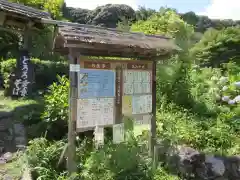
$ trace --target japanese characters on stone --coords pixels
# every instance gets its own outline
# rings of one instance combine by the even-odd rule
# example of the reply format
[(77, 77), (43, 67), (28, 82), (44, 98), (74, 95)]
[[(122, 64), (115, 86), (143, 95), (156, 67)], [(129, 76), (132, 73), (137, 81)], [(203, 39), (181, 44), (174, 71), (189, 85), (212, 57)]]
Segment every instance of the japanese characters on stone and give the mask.
[(16, 78), (14, 81), (12, 90), (12, 94), (13, 96), (17, 96), (24, 97), (28, 95), (29, 91), (29, 86), (31, 77), (29, 77), (30, 73), (29, 74), (31, 66), (30, 65), (30, 58), (28, 54), (28, 52), (23, 50), (23, 51), (20, 52), (20, 58), (18, 62), (17, 63), (17, 69)]

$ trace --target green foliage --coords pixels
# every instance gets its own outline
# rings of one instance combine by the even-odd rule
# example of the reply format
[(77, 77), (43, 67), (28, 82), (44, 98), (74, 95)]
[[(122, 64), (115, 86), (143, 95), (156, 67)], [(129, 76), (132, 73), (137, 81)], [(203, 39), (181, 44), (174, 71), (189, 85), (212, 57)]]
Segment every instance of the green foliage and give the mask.
[[(239, 116), (238, 111), (239, 104), (231, 105), (219, 101), (219, 95), (221, 91), (221, 85), (219, 80), (222, 75), (220, 69), (204, 68), (194, 67), (190, 72), (190, 91), (189, 93), (192, 97), (194, 101), (193, 106), (187, 109), (181, 107), (187, 107), (182, 105), (180, 108), (178, 103), (177, 105), (174, 101), (170, 104), (162, 99), (160, 108), (158, 114), (158, 128), (159, 138), (161, 138), (169, 141), (173, 144), (186, 144), (201, 150), (213, 153), (225, 154), (226, 155), (239, 154), (240, 150), (238, 144), (240, 140), (239, 131)], [(235, 76), (233, 72), (238, 73), (236, 65), (228, 64), (225, 73), (229, 75), (229, 77), (234, 76), (235, 81), (240, 79)], [(164, 91), (164, 88), (159, 90)], [(234, 92), (238, 92), (235, 89)]]
[[(51, 84), (55, 81), (57, 80), (57, 75), (64, 75), (68, 74), (68, 67), (67, 63), (63, 62), (58, 62), (44, 61), (37, 59), (31, 59), (32, 64), (33, 63), (35, 71), (35, 82), (34, 87), (35, 91), (39, 90), (43, 91)], [(16, 60), (14, 59), (11, 59), (1, 62), (0, 67), (0, 73), (3, 75), (5, 90), (8, 91), (10, 81), (9, 80), (10, 75), (13, 73), (16, 66)]]
[(240, 29), (237, 27), (231, 27), (222, 30), (218, 30), (212, 29), (208, 30), (203, 36), (199, 43), (196, 44), (191, 50), (191, 52), (197, 63), (204, 65), (215, 67), (219, 67), (222, 63), (226, 63), (232, 60), (238, 63), (238, 61), (237, 61), (240, 57), (240, 51), (239, 47), (240, 39)]
[[(170, 105), (170, 107), (159, 110), (158, 117), (158, 134), (160, 138), (170, 141), (172, 145), (181, 144), (185, 144), (203, 151), (210, 153), (229, 155), (238, 154), (239, 152), (239, 137), (236, 133), (234, 126), (231, 126), (233, 122), (229, 121), (232, 116), (228, 112), (228, 116), (220, 113), (217, 119), (209, 118), (206, 121), (206, 118), (195, 115), (191, 113), (185, 109), (180, 109), (175, 105)], [(226, 120), (227, 117), (229, 120)]]
[[(16, 56), (17, 54), (18, 48), (18, 44), (20, 35), (17, 33), (13, 33), (5, 31), (0, 31), (0, 59), (4, 58), (12, 58)], [(0, 61), (1, 63), (1, 59)]]
[(59, 158), (65, 145), (66, 144), (62, 141), (54, 142), (55, 143), (50, 142), (43, 138), (39, 138), (29, 142), (29, 145), (27, 149), (26, 154), (28, 158), (28, 163), (30, 167), (31, 169), (32, 167), (33, 177), (35, 179), (43, 179), (48, 180), (53, 179), (57, 179), (60, 177), (58, 176), (63, 176), (63, 172), (62, 174), (61, 171), (64, 171), (65, 165), (64, 167), (64, 163), (58, 166), (58, 164)]
[(193, 32), (193, 28), (182, 20), (179, 15), (178, 15), (173, 11), (170, 11), (170, 10), (163, 13), (159, 13), (153, 14), (149, 19), (148, 17), (147, 21), (141, 21), (143, 20), (138, 21), (132, 25), (131, 30), (135, 32), (142, 32), (148, 34), (160, 34), (175, 38), (179, 37), (179, 33), (181, 33), (181, 35), (187, 36), (191, 36)]
[(43, 115), (43, 119), (49, 122), (54, 121), (60, 120), (67, 121), (68, 119), (68, 104), (69, 86), (69, 80), (64, 76), (62, 77), (58, 76), (58, 83), (54, 82), (49, 88), (49, 93), (44, 96), (45, 104), (45, 110)]
[[(140, 148), (135, 143), (131, 142), (127, 142), (119, 145), (107, 144), (102, 147), (98, 150), (92, 148), (87, 140), (80, 142), (78, 140), (78, 147), (76, 153), (76, 159), (79, 161), (77, 173), (74, 179), (78, 180), (127, 180), (162, 180), (178, 179), (177, 177), (169, 175), (163, 169), (159, 168), (155, 171), (153, 171), (150, 159), (142, 153)], [(41, 139), (36, 139), (30, 142), (26, 152), (28, 159), (28, 163), (33, 171), (34, 178), (42, 179), (47, 180), (54, 179), (63, 180), (67, 179), (67, 173), (65, 173), (65, 158), (59, 165), (59, 161), (61, 152), (66, 145), (63, 141), (50, 142), (43, 138), (39, 138)]]
[(33, 7), (38, 9), (45, 10), (51, 13), (51, 15), (55, 18), (60, 18), (62, 15), (61, 9), (64, 2), (64, 0), (50, 0), (52, 1), (44, 0), (9, 0), (12, 2), (20, 3), (25, 5)]
[[(83, 24), (91, 24), (100, 25), (106, 27), (117, 27), (118, 22), (120, 21), (122, 17), (131, 20), (131, 23), (142, 20), (145, 21), (153, 15), (157, 13), (163, 13), (170, 10), (177, 13), (177, 10), (169, 8), (159, 7), (159, 12), (153, 9), (142, 7), (140, 7), (134, 12), (132, 8), (126, 5), (107, 5), (98, 7), (93, 10), (84, 9), (71, 7), (66, 7), (66, 4), (64, 4), (62, 9), (64, 18), (68, 19), (73, 22), (77, 22)], [(240, 25), (239, 21), (227, 20), (210, 19), (205, 16), (201, 16), (197, 15), (193, 12), (186, 12), (188, 13), (179, 14), (184, 21), (189, 24), (194, 26), (196, 32), (203, 33), (209, 28), (214, 28), (220, 30), (224, 28), (229, 27)], [(112, 9), (119, 13), (112, 13)]]
[(188, 69), (190, 68), (191, 64), (190, 58), (188, 52), (188, 48), (190, 44), (190, 39), (193, 34), (193, 27), (182, 20), (179, 15), (177, 15), (175, 11), (171, 10), (165, 10), (165, 11), (155, 14), (146, 21), (139, 21), (132, 25), (132, 31), (143, 32), (149, 34), (161, 34), (169, 36), (175, 39), (176, 44), (179, 45), (182, 50), (178, 55), (171, 58), (172, 63), (167, 64), (163, 65), (159, 65), (157, 69), (157, 77), (158, 103), (162, 104), (161, 99), (166, 97), (168, 101), (176, 103), (185, 107), (191, 107), (193, 102), (189, 93), (189, 82)]
[(141, 20), (145, 21), (154, 14), (157, 12), (153, 9), (143, 7), (139, 7), (139, 8), (136, 12), (136, 18), (137, 20)]
[[(171, 58), (172, 61), (157, 65), (157, 92), (158, 112), (157, 116), (158, 134), (158, 139), (170, 141), (172, 145), (185, 144), (207, 152), (231, 155), (240, 153), (240, 141), (239, 130), (240, 110), (239, 103), (232, 104), (221, 100), (225, 96), (229, 96), (231, 100), (239, 94), (240, 90), (234, 83), (240, 80), (240, 70), (238, 62), (239, 56), (240, 30), (234, 27), (222, 29), (227, 26), (234, 26), (240, 22), (214, 20), (201, 16), (197, 16), (192, 12), (180, 15), (174, 10), (162, 8), (157, 12), (151, 9), (141, 8), (136, 12), (131, 8), (125, 5), (107, 5), (98, 7), (94, 11), (82, 9), (68, 8), (65, 3), (62, 9), (64, 17), (71, 21), (108, 27), (117, 27), (122, 30), (140, 32), (151, 34), (160, 34), (172, 37), (182, 50), (179, 54)], [(32, 167), (35, 178), (47, 180), (52, 179), (63, 180), (68, 179), (65, 167), (65, 156), (58, 165), (61, 154), (66, 144), (64, 140), (51, 142), (47, 139), (61, 139), (65, 136), (67, 131), (69, 82), (66, 76), (68, 71), (67, 64), (63, 62), (52, 62), (33, 59), (36, 71), (36, 90), (44, 90), (50, 85), (48, 93), (44, 97), (44, 106), (32, 106), (27, 109), (15, 109), (15, 112), (23, 112), (19, 117), (28, 128), (28, 132), (41, 132), (38, 136), (45, 134), (46, 140), (42, 138), (31, 141), (27, 151), (30, 166)], [(146, 150), (141, 148), (136, 144), (140, 143), (132, 137), (130, 129), (127, 134), (129, 138), (126, 143), (115, 145), (108, 143), (96, 151), (88, 141), (81, 142), (77, 141), (77, 153), (78, 171), (75, 179), (88, 180), (133, 180), (137, 179), (148, 180), (175, 180), (180, 178), (168, 174), (164, 169), (160, 168), (154, 171), (150, 163), (151, 159), (146, 154)], [(52, 39), (52, 28), (46, 27), (39, 35), (33, 37), (32, 56), (44, 59), (54, 59), (50, 51), (51, 45), (48, 41)], [(63, 0), (53, 1), (19, 1), (19, 2), (50, 11), (55, 18), (61, 18), (60, 8)], [(1, 57), (13, 56), (18, 42), (14, 35), (4, 34), (0, 36), (3, 42), (0, 46)], [(1, 63), (1, 72), (4, 77), (6, 89), (8, 87), (8, 78), (15, 68), (16, 64), (14, 58)], [(193, 47), (189, 54), (189, 47), (201, 38), (201, 34), (194, 34), (194, 29), (199, 32), (203, 32), (211, 26), (220, 30), (210, 30), (204, 34), (200, 42)], [(192, 66), (193, 61), (216, 67), (230, 60), (237, 62), (224, 64), (219, 68), (201, 68), (197, 66)], [(225, 84), (219, 83), (222, 76), (229, 78)], [(8, 42), (13, 43), (8, 46)], [(226, 85), (227, 89), (223, 90)]]
[(66, 4), (63, 8), (63, 11), (64, 17), (74, 22), (78, 22), (79, 23), (96, 25), (106, 27), (112, 28), (116, 28), (118, 23), (118, 22), (122, 20), (122, 18), (125, 18), (129, 20), (134, 20), (136, 15), (135, 14), (134, 10), (129, 6), (122, 4), (105, 4), (107, 5), (100, 6), (93, 10), (89, 10), (78, 8), (66, 7)]
[(104, 179), (115, 180), (131, 179), (136, 180), (140, 179), (149, 180), (151, 179), (151, 172), (149, 168), (150, 164), (148, 165), (147, 161), (142, 158), (140, 152), (139, 148), (130, 144), (121, 144), (114, 147), (113, 145), (107, 145), (102, 149), (98, 151), (93, 152), (86, 162), (84, 166), (83, 177), (86, 180), (93, 180), (97, 179), (104, 180)]

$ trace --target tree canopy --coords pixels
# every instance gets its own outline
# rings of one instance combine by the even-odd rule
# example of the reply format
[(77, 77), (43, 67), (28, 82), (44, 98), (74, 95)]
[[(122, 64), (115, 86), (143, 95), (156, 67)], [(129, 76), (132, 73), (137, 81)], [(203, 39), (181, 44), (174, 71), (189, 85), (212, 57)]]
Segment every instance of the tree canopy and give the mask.
[[(231, 60), (236, 60), (240, 58), (240, 29), (238, 28), (233, 27), (229, 27), (222, 30), (211, 29), (205, 32), (202, 38), (191, 50), (191, 52), (193, 56), (197, 63), (204, 65), (216, 67), (220, 66), (221, 63), (226, 63), (230, 61)], [(238, 63), (240, 62), (235, 61)]]
[(61, 9), (63, 5), (64, 1), (65, 0), (10, 0), (8, 1), (19, 3), (21, 3), (28, 6), (35, 7), (35, 8), (48, 11), (52, 16), (53, 18), (58, 19), (62, 17), (62, 14)]

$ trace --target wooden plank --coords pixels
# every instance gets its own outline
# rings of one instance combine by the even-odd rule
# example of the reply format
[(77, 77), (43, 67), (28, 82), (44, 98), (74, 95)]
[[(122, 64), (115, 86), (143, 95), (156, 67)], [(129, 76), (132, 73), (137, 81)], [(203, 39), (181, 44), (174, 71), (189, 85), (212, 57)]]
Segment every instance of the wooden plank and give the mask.
[(156, 61), (153, 61), (152, 68), (152, 111), (151, 126), (151, 130), (149, 144), (150, 142), (149, 147), (149, 153), (153, 158), (154, 156), (154, 148), (156, 144)]
[[(69, 112), (68, 131), (68, 139), (67, 164), (67, 168), (70, 175), (70, 176), (74, 174), (76, 172), (77, 168), (76, 162), (75, 160), (76, 148), (75, 141), (76, 125), (77, 115), (76, 117), (77, 111), (77, 92), (78, 94), (77, 87), (78, 79), (77, 72), (74, 71), (69, 71), (70, 83), (69, 96)], [(69, 70), (70, 70), (70, 65), (75, 65), (79, 64), (79, 62), (78, 55), (71, 50), (70, 49), (69, 58)]]

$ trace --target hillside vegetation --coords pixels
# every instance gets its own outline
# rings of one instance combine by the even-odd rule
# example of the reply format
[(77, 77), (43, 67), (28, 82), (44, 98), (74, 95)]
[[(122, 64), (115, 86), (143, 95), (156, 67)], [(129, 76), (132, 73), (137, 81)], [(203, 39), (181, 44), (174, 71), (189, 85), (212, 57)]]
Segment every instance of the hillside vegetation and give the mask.
[[(240, 32), (237, 21), (228, 21), (212, 20), (206, 17), (198, 16), (191, 12), (184, 14), (179, 14), (174, 10), (162, 8), (158, 11), (142, 8), (136, 11), (125, 5), (107, 5), (99, 7), (92, 11), (83, 9), (67, 8), (63, 1), (53, 0), (51, 6), (43, 1), (23, 1), (28, 5), (49, 10), (54, 18), (87, 24), (91, 24), (117, 28), (124, 30), (149, 34), (162, 34), (174, 39), (177, 45), (184, 50), (157, 65), (157, 140), (159, 144), (164, 143), (175, 147), (185, 145), (206, 153), (215, 154), (222, 156), (231, 156), (240, 154), (240, 46)], [(32, 61), (36, 69), (36, 80), (34, 105), (25, 107), (19, 111), (15, 111), (16, 119), (24, 124), (27, 130), (29, 142), (26, 152), (28, 163), (31, 168), (34, 179), (55, 180), (67, 180), (66, 159), (60, 155), (66, 146), (68, 111), (68, 90), (69, 86), (67, 61), (61, 55), (50, 53), (50, 40), (53, 33), (52, 28), (46, 26), (44, 30), (34, 36), (31, 49)], [(152, 166), (151, 159), (147, 153), (146, 144), (147, 133), (142, 133), (137, 139), (133, 135), (133, 128), (127, 125), (128, 134), (126, 142), (118, 145), (112, 144), (109, 133), (106, 137), (106, 143), (101, 149), (94, 149), (91, 137), (80, 135), (76, 138), (77, 148), (77, 173), (75, 179), (88, 180), (176, 180), (185, 179), (181, 173), (172, 171), (166, 157), (159, 156), (159, 162), (157, 167)], [(16, 49), (19, 45), (19, 34), (1, 33), (0, 38), (1, 66), (0, 72), (4, 81), (3, 89), (6, 93), (9, 88), (9, 77), (16, 65), (15, 57), (17, 53)], [(14, 107), (10, 103), (21, 104), (25, 99), (16, 100), (11, 102), (11, 98), (4, 97), (7, 107)], [(202, 33), (201, 37), (193, 42), (196, 32)], [(194, 175), (193, 179), (198, 179)]]

